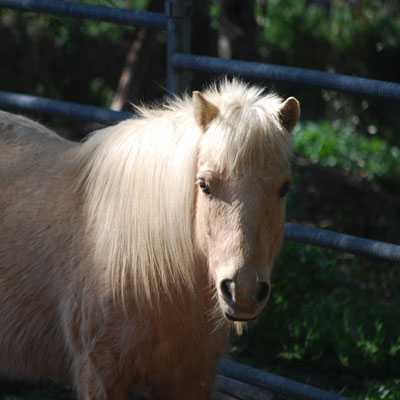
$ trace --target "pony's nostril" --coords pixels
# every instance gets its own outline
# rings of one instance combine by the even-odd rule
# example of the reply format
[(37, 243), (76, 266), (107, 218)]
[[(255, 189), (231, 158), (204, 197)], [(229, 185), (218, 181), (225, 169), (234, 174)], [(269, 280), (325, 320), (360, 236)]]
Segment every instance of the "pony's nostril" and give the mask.
[(227, 303), (232, 304), (234, 301), (234, 283), (233, 281), (229, 279), (224, 279), (226, 280), (222, 280), (220, 284), (220, 288), (222, 296)]
[(257, 297), (257, 302), (260, 303), (261, 303), (267, 300), (269, 296), (270, 292), (270, 285), (266, 282), (261, 282), (259, 285), (259, 287)]

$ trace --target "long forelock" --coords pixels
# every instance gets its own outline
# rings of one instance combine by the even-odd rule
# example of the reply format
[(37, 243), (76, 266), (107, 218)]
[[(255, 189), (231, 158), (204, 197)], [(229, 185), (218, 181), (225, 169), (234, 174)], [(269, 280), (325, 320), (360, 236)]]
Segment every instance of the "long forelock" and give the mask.
[(284, 169), (288, 169), (292, 152), (290, 137), (287, 132), (282, 126), (279, 119), (279, 109), (283, 100), (275, 94), (264, 94), (262, 89), (254, 86), (248, 86), (236, 80), (231, 81), (224, 81), (219, 88), (215, 87), (206, 92), (204, 97), (219, 108), (220, 114), (210, 126), (202, 142), (202, 150), (211, 155), (213, 164), (216, 171), (221, 173), (225, 171), (230, 174), (239, 174), (244, 171), (266, 171), (269, 164), (278, 164)]

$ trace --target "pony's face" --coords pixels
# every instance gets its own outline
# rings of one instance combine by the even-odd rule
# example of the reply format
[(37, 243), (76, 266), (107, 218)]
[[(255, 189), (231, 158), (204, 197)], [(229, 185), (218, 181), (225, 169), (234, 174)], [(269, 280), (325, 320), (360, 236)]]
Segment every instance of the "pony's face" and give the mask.
[[(271, 290), (271, 272), (283, 235), (286, 199), (286, 195), (291, 182), (289, 159), (274, 148), (275, 160), (262, 163), (262, 169), (235, 171), (224, 170), (218, 167), (212, 146), (201, 144), (198, 158), (196, 207), (195, 212), (197, 243), (208, 261), (209, 267), (215, 282), (220, 308), (227, 319), (237, 321), (247, 321), (257, 318), (269, 298)], [(218, 115), (218, 108), (208, 102), (199, 94), (194, 93), (194, 114), (206, 137), (213, 134), (212, 127), (208, 130), (209, 125)], [(287, 135), (297, 121), (299, 113), (297, 100), (293, 99), (282, 104), (282, 124), (284, 128), (283, 135)], [(196, 115), (196, 106), (200, 109), (200, 115)]]
[(229, 319), (238, 321), (255, 319), (268, 300), (271, 289), (271, 273), (276, 255), (280, 247), (284, 224), (286, 196), (292, 177), (287, 173), (272, 179), (263, 179), (263, 177), (246, 174), (236, 177), (221, 175), (214, 172), (206, 160), (201, 160), (197, 176), (198, 190), (196, 208), (196, 224), (198, 241), (207, 258), (216, 284), (220, 306), (225, 316)]

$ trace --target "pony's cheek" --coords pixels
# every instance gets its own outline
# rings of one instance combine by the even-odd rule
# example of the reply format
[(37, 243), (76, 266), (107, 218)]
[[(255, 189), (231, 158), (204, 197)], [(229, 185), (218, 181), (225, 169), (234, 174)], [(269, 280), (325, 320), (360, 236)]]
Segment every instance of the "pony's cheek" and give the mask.
[(210, 200), (201, 193), (198, 202), (197, 217), (200, 222), (202, 231), (201, 233), (208, 238), (213, 236), (213, 226), (212, 222), (213, 218), (213, 210), (210, 204)]
[(213, 231), (213, 226), (211, 222), (209, 206), (207, 203), (209, 200), (202, 198), (200, 193), (200, 198), (198, 198), (197, 206), (196, 219), (196, 230), (197, 242), (205, 255), (209, 254), (211, 244), (215, 235)]

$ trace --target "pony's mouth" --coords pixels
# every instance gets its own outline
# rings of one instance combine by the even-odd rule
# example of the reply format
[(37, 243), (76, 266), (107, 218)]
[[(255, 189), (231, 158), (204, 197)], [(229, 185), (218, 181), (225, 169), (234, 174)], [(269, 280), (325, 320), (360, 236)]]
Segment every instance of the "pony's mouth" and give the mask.
[(256, 320), (258, 317), (258, 315), (254, 316), (255, 317), (245, 318), (239, 318), (231, 315), (227, 313), (224, 313), (225, 316), (228, 320), (236, 322), (247, 322)]

